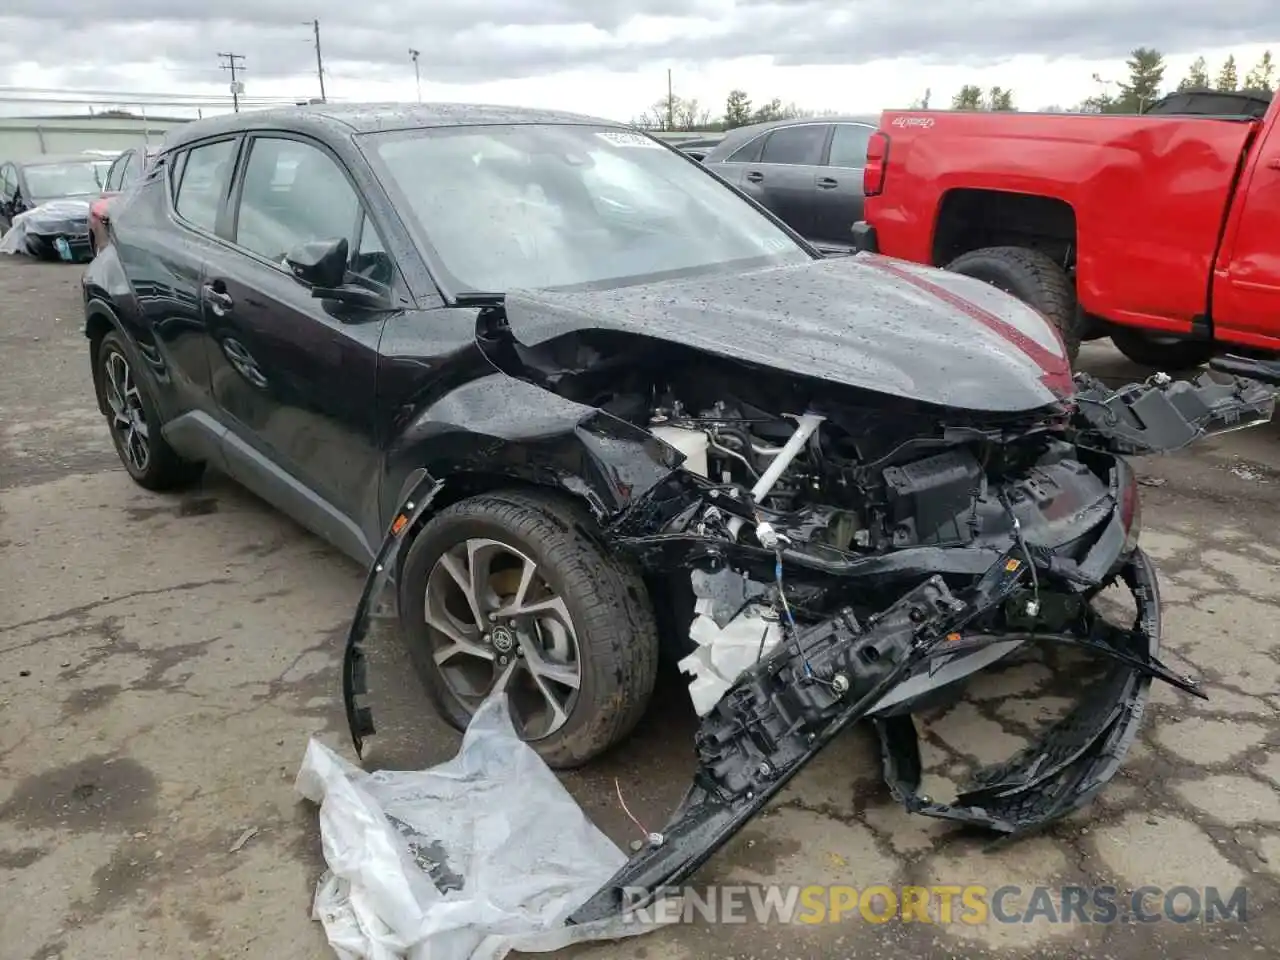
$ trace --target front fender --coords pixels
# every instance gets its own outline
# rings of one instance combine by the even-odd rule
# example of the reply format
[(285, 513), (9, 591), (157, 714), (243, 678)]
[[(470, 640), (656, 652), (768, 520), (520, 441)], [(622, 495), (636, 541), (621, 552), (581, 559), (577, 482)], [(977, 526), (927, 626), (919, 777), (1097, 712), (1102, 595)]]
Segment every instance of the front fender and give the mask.
[(597, 520), (605, 521), (654, 488), (682, 463), (683, 455), (643, 429), (593, 407), (574, 402), (526, 382), (496, 372), (460, 386), (413, 415), (390, 447), (383, 484), (383, 517), (389, 521), (406, 497), (390, 502), (391, 493), (407, 490), (416, 475), (438, 479), (463, 491), (472, 477), (488, 488), (505, 479), (559, 490), (585, 503)]
[(557, 490), (585, 504), (603, 528), (642, 501), (677, 470), (684, 456), (640, 427), (598, 409), (574, 402), (526, 382), (497, 373), (466, 383), (416, 414), (403, 430), (389, 455), (383, 490), (405, 491), (390, 513), (385, 538), (370, 569), (347, 638), (342, 667), (344, 704), (354, 747), (361, 755), (365, 739), (375, 733), (372, 709), (361, 701), (368, 691), (364, 645), (374, 621), (394, 617), (397, 579), (405, 550), (436, 510), (473, 494), (514, 483)]

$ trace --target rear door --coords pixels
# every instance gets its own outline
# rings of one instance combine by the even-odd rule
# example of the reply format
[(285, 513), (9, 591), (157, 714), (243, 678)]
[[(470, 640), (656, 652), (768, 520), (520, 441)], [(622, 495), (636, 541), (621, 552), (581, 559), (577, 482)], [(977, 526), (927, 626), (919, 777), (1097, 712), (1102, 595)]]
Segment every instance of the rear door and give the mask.
[(113, 227), (115, 253), (120, 259), (143, 325), (137, 337), (154, 345), (167, 389), (161, 391), (166, 422), (189, 413), (205, 427), (203, 443), (212, 444), (211, 424), (218, 416), (210, 395), (205, 326), (199, 293), (206, 257), (217, 242), (213, 231), (227, 196), (240, 136), (225, 135), (194, 143), (167, 156), (165, 162), (139, 190), (126, 209), (119, 209)]
[(287, 133), (260, 133), (246, 140), (228, 213), (218, 230), (226, 241), (210, 254), (202, 290), (211, 337), (210, 363), (214, 396), (244, 447), (239, 453), (253, 462), (244, 468), (260, 475), (240, 478), (253, 488), (266, 481), (277, 486), (262, 495), (289, 500), (286, 509), (305, 520), (307, 514), (330, 526), (321, 534), (338, 542), (352, 533), (336, 516), (357, 522), (375, 507), (380, 458), (375, 435), (375, 382), (378, 344), (386, 313), (362, 311), (316, 299), (286, 268), (285, 256), (304, 242), (347, 238), (352, 255), (351, 280), (381, 290), (402, 290), (398, 274), (342, 161), (319, 142)]
[(1274, 349), (1280, 337), (1280, 131), (1280, 114), (1273, 108), (1274, 118), (1257, 149), (1257, 159), (1234, 202), (1240, 209), (1228, 254), (1224, 277), (1220, 272), (1214, 290), (1214, 321), (1218, 335), (1235, 341)]
[(739, 147), (724, 160), (709, 165), (717, 174), (732, 184), (741, 187), (746, 165), (758, 163), (767, 133), (761, 133)]
[(867, 124), (853, 123), (835, 123), (823, 168), (819, 169), (815, 176), (819, 205), (816, 238), (823, 242), (852, 247), (852, 225), (863, 217), (863, 174), (868, 143), (875, 128)]
[(744, 164), (740, 187), (760, 202), (800, 234), (808, 238), (815, 237), (819, 227), (820, 204), (816, 179), (832, 129), (832, 124), (807, 122), (775, 128), (766, 134), (758, 162)]

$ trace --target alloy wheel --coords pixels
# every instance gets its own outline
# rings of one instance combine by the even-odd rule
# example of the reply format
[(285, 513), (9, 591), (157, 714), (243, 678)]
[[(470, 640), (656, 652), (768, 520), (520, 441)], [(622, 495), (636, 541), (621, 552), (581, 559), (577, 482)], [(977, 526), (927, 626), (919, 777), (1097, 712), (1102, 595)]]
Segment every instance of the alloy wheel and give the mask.
[(104, 394), (109, 407), (111, 428), (116, 438), (118, 447), (132, 471), (139, 474), (145, 473), (150, 463), (151, 454), (148, 427), (141, 397), (126, 358), (118, 352), (110, 351), (104, 365)]
[(517, 731), (526, 741), (546, 738), (564, 726), (574, 708), (582, 679), (577, 633), (565, 602), (546, 578), (538, 563), (524, 551), (493, 539), (469, 538), (446, 551), (431, 568), (426, 585), (425, 619), (432, 641), (432, 656), (448, 690), (471, 713), (494, 691), (506, 691)]

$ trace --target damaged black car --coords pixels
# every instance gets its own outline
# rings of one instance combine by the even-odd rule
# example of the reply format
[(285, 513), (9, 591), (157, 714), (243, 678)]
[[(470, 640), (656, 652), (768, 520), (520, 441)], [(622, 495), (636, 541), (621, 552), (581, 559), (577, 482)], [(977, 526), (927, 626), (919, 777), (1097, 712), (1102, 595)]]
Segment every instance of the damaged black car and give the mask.
[[(663, 652), (680, 662), (699, 716), (697, 777), (672, 821), (573, 920), (578, 923), (625, 908), (625, 891), (654, 892), (689, 875), (831, 739), (860, 719), (875, 723), (891, 790), (910, 810), (1016, 835), (1080, 807), (1112, 777), (1136, 731), (1153, 680), (1200, 692), (1161, 663), (1159, 583), (1140, 542), (1141, 503), (1130, 456), (1178, 449), (1208, 434), (1268, 421), (1274, 392), (1249, 378), (1154, 379), (1115, 391), (1069, 368), (1058, 334), (1031, 308), (978, 280), (872, 255), (826, 257), (702, 165), (638, 131), (585, 117), (494, 108), (313, 106), (208, 119), (184, 126), (113, 216), (112, 238), (85, 273), (86, 335), (99, 402), (127, 471), (152, 490), (188, 482), (207, 463), (230, 475), (371, 568), (345, 653), (344, 694), (357, 750), (376, 732), (366, 655), (376, 618), (394, 622), (438, 711), (458, 728), (494, 690), (506, 691), (517, 729), (553, 767), (582, 765), (627, 736), (647, 706)], [(1067, 717), (1021, 754), (983, 773), (951, 804), (923, 796), (912, 711), (1028, 643), (1086, 648), (1111, 666)], [(1136, 604), (1134, 622), (1112, 623), (1094, 601), (1111, 585), (1125, 586)]]

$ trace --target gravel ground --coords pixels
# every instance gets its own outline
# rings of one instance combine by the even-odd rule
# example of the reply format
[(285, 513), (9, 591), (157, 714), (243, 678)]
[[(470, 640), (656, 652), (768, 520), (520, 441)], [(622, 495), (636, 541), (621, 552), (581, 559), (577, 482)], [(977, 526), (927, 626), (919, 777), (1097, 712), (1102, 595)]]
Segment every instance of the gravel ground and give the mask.
[[(317, 736), (349, 755), (338, 693), (340, 647), (364, 572), (272, 510), (216, 475), (183, 495), (157, 496), (133, 486), (119, 466), (91, 397), (76, 269), (0, 257), (0, 903), (0, 958), (7, 960), (117, 956), (323, 958), (330, 954), (308, 908), (322, 866), (314, 810), (296, 799), (291, 784), (308, 737)], [(1274, 913), (1280, 858), (1280, 708), (1279, 583), (1280, 425), (1205, 442), (1193, 452), (1144, 463), (1145, 544), (1158, 561), (1166, 598), (1169, 660), (1210, 680), (1207, 704), (1157, 685), (1140, 741), (1099, 803), (1036, 837), (994, 851), (942, 824), (903, 814), (886, 795), (868, 735), (857, 729), (829, 749), (698, 875), (698, 882), (806, 884), (980, 884), (1247, 887), (1248, 923), (872, 923), (856, 918), (815, 926), (680, 924), (629, 942), (567, 950), (579, 958), (877, 957), (896, 947), (915, 957), (1077, 956), (1131, 958), (1279, 955), (1280, 925)], [(692, 716), (678, 682), (667, 680), (637, 736), (614, 755), (564, 780), (596, 822), (622, 845), (633, 837), (614, 795), (615, 776), (640, 819), (659, 825), (687, 782)], [(1007, 755), (1036, 723), (1063, 706), (1068, 687), (1041, 664), (1032, 661), (983, 678), (964, 703), (924, 724), (931, 792), (941, 796), (973, 764)], [(458, 740), (428, 713), (394, 648), (374, 656), (382, 730), (370, 763), (420, 766), (451, 755)], [(1084, 367), (1115, 381), (1135, 375), (1106, 343), (1085, 348)], [(240, 850), (230, 849), (249, 827), (259, 831)]]

